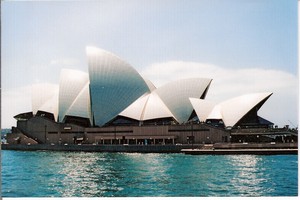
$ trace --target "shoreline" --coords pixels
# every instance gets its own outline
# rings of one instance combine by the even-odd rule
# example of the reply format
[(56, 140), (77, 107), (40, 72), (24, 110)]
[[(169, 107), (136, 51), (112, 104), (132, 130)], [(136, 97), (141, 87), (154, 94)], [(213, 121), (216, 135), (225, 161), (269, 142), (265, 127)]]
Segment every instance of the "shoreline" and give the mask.
[(236, 154), (245, 154), (264, 155), (287, 154), (298, 154), (298, 143), (281, 143), (277, 144), (267, 143), (217, 143), (215, 144), (193, 144), (165, 145), (98, 145), (86, 144), (78, 145), (74, 144), (62, 145), (40, 144), (29, 145), (21, 144), (1, 144), (1, 150), (35, 151), (43, 150), (48, 151), (71, 151), (94, 152), (116, 152), (139, 153), (179, 153), (209, 155)]
[(298, 155), (298, 149), (182, 149), (181, 152), (185, 154), (194, 155), (238, 155), (236, 154), (251, 155)]

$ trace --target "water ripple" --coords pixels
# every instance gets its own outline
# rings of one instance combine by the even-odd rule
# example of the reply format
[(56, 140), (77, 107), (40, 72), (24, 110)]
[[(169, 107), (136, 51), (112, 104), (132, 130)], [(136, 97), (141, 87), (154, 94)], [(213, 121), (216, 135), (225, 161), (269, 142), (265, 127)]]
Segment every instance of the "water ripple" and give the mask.
[(8, 151), (2, 151), (2, 193), (4, 197), (112, 197), (173, 196), (298, 196), (298, 166), (297, 155), (274, 156), (237, 155), (227, 156), (195, 156), (180, 154), (100, 153), (70, 152), (48, 152), (44, 151), (36, 152)]

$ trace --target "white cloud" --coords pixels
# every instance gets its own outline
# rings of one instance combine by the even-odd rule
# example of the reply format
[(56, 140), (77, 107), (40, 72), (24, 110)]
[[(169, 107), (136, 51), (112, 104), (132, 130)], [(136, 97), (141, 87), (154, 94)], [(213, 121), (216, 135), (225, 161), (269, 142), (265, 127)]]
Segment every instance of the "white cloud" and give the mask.
[[(16, 121), (13, 117), (18, 114), (32, 111), (32, 88), (37, 86), (40, 85), (48, 85), (44, 83), (39, 84), (29, 85), (25, 86), (16, 88), (2, 90), (1, 99), (1, 128), (9, 128), (12, 126), (16, 126)], [(58, 85), (52, 84), (47, 84), (52, 87), (58, 87)]]
[(259, 92), (273, 92), (273, 94), (260, 110), (259, 115), (281, 126), (287, 124), (291, 125), (290, 121), (296, 126), (298, 126), (298, 80), (296, 76), (284, 71), (258, 68), (238, 69), (227, 69), (217, 66), (209, 64), (201, 63), (177, 61), (171, 61), (167, 62), (154, 64), (148, 67), (141, 72), (143, 76), (149, 79), (158, 87), (170, 81), (185, 78), (203, 77), (204, 78), (212, 78), (213, 80), (206, 98), (217, 103), (243, 94)]
[(12, 117), (20, 113), (29, 112), (32, 110), (31, 105), (31, 86), (25, 86), (23, 87), (15, 88), (7, 90), (2, 90), (1, 99), (1, 128), (9, 128), (12, 126), (16, 126), (16, 120)]

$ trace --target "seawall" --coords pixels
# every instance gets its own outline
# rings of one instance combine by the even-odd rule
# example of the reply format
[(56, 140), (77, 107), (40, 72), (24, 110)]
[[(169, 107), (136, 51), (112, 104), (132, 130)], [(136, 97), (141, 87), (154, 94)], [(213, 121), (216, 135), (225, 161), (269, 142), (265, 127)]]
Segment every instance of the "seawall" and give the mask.
[(248, 154), (255, 155), (283, 155), (292, 154), (297, 155), (298, 153), (298, 149), (282, 149), (276, 148), (278, 149), (181, 149), (182, 153), (193, 155), (230, 155), (241, 154), (245, 154), (250, 155)]
[[(293, 151), (288, 150), (285, 152), (296, 152), (298, 148), (298, 143), (282, 143), (278, 144), (262, 143), (242, 144), (244, 143), (219, 143), (211, 145), (196, 144), (192, 145), (191, 144), (175, 145), (92, 145), (88, 144), (76, 145), (73, 144), (69, 145), (61, 145), (39, 144), (32, 145), (16, 144), (2, 144), (1, 147), (2, 150), (9, 150), (32, 151), (42, 150), (53, 151), (75, 151), (98, 152), (127, 152), (132, 153), (136, 152), (141, 153), (182, 153), (181, 149), (203, 149), (210, 150), (205, 153), (210, 154), (216, 154), (216, 151), (210, 151), (213, 150), (218, 150), (219, 153), (226, 152), (230, 152), (238, 154), (241, 154), (245, 152), (249, 154), (256, 154), (259, 150), (263, 150), (263, 154), (268, 154), (268, 148), (275, 154), (283, 153), (285, 149), (293, 149)], [(236, 151), (227, 151), (229, 150), (238, 150)], [(247, 151), (239, 151), (243, 149)], [(277, 149), (278, 151), (273, 150)]]
[(33, 151), (39, 150), (58, 151), (74, 151), (97, 152), (130, 152), (135, 153), (133, 152), (146, 153), (180, 153), (182, 148), (191, 148), (191, 145), (54, 145), (42, 144), (30, 145), (14, 144), (10, 145), (6, 144), (2, 144), (2, 150), (10, 150)]

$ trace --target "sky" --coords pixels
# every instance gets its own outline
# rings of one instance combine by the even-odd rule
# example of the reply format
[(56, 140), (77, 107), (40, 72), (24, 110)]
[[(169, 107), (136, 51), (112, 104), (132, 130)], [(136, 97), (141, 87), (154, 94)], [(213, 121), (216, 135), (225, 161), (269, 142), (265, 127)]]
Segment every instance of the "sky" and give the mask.
[(292, 127), (298, 126), (298, 34), (297, 0), (191, 0), (187, 1), (177, 0), (105, 0), (99, 1), (1, 1), (1, 128), (8, 128), (16, 125), (16, 120), (12, 117), (20, 113), (31, 111), (31, 87), (36, 84), (45, 83), (57, 86), (59, 82), (60, 70), (66, 68), (88, 71), (86, 52), (86, 46), (94, 46), (114, 53), (133, 66), (140, 74), (149, 79), (158, 87), (170, 81), (182, 78), (190, 78), (195, 77), (214, 78), (206, 98), (217, 103), (244, 94), (256, 92), (273, 92), (273, 94), (260, 110), (258, 114), (280, 126), (288, 124)]

